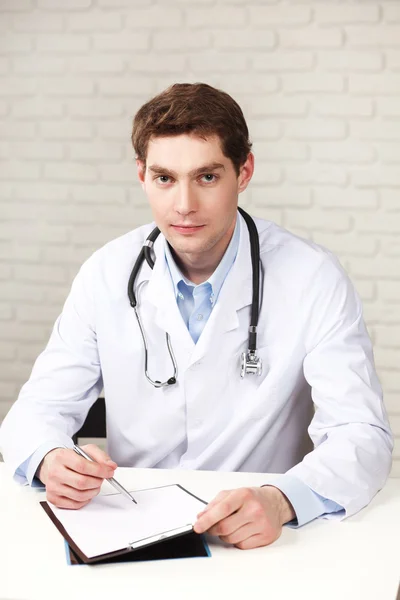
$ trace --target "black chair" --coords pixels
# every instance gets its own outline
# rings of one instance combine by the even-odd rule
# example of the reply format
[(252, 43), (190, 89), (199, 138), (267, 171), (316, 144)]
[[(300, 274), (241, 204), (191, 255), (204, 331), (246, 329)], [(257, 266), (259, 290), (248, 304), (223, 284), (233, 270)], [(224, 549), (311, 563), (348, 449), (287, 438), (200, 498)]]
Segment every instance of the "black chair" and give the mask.
[(99, 397), (90, 409), (84, 422), (80, 429), (72, 438), (75, 444), (77, 444), (79, 438), (106, 438), (106, 418), (105, 401), (104, 397)]

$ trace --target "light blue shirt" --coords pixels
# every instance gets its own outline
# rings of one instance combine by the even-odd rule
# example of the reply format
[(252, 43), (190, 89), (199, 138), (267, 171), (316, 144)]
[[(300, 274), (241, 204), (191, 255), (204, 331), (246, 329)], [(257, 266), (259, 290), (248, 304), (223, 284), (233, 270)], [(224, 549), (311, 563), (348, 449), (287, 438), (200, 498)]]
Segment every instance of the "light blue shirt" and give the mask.
[[(223, 284), (235, 260), (238, 251), (240, 234), (240, 221), (238, 217), (233, 235), (226, 251), (218, 266), (211, 276), (204, 282), (197, 285), (185, 278), (179, 269), (172, 255), (169, 245), (165, 242), (165, 257), (173, 283), (177, 303), (184, 321), (194, 342), (197, 342), (216, 303)], [(298, 478), (283, 474), (274, 480), (273, 485), (281, 490), (290, 501), (296, 514), (297, 520), (290, 522), (291, 526), (298, 527), (324, 514), (343, 511), (342, 507), (336, 503), (321, 496), (312, 490)]]

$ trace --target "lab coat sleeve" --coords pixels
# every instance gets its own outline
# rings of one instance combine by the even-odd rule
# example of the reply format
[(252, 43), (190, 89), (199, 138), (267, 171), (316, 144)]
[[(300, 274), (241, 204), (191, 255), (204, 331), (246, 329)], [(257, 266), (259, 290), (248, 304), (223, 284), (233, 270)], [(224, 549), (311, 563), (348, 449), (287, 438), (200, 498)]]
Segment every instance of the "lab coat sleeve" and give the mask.
[(72, 445), (71, 437), (81, 426), (91, 406), (100, 394), (102, 383), (96, 336), (94, 298), (94, 254), (81, 268), (73, 283), (62, 312), (56, 321), (48, 343), (45, 349), (36, 360), (30, 377), (21, 390), (18, 398), (3, 421), (0, 431), (0, 448), (5, 462), (18, 482), (27, 483), (27, 473), (20, 467), (42, 446), (46, 445), (54, 447)]
[(335, 502), (344, 508), (344, 512), (328, 514), (326, 518), (341, 518), (352, 515), (368, 504), (375, 494), (383, 487), (390, 471), (393, 440), (382, 398), (382, 390), (375, 370), (372, 346), (363, 318), (361, 302), (357, 293), (337, 259), (329, 253), (323, 260), (309, 284), (303, 298), (305, 353), (303, 368), (305, 377), (311, 387), (315, 413), (308, 430), (315, 448), (301, 462), (289, 470), (288, 474), (298, 478), (320, 495)]

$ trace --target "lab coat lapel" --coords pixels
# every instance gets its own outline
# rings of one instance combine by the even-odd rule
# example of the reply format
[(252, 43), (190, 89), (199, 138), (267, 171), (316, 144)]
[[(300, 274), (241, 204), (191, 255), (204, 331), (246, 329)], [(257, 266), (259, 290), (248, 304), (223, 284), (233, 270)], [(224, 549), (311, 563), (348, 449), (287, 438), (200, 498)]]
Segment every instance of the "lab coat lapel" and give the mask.
[[(216, 304), (193, 351), (190, 364), (198, 361), (207, 354), (210, 349), (223, 342), (221, 336), (225, 333), (239, 328), (239, 320), (237, 312), (247, 306), (251, 305), (252, 297), (252, 269), (249, 236), (247, 226), (240, 213), (237, 217), (241, 219), (241, 227), (238, 251), (235, 261), (223, 284)], [(242, 331), (237, 331), (236, 342), (240, 343), (248, 338), (248, 327)]]

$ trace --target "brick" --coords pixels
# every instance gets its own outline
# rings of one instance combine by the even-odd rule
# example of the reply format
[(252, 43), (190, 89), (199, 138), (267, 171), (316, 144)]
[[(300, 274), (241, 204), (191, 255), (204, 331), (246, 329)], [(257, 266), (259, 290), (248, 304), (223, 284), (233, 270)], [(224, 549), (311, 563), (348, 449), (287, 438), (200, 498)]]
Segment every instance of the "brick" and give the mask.
[[(74, 266), (77, 271), (80, 266), (88, 258), (88, 253), (86, 248), (78, 247), (78, 248), (70, 246), (47, 246), (42, 248), (41, 257), (43, 264), (58, 265), (63, 265)], [(79, 216), (78, 218), (75, 220), (79, 220)]]
[[(318, 206), (326, 208), (333, 208), (337, 207), (348, 208), (346, 207), (361, 209), (365, 208), (369, 209), (378, 207), (378, 194), (376, 190), (368, 190), (348, 189), (344, 190), (339, 188), (331, 188), (325, 187), (321, 189), (314, 188), (314, 198)], [(360, 221), (364, 214), (360, 215)]]
[(400, 227), (400, 214), (393, 214), (373, 212), (371, 213), (363, 213), (362, 219), (359, 220), (358, 227), (359, 231), (382, 233), (394, 233), (399, 231)]
[(321, 52), (320, 54), (318, 63), (321, 68), (328, 71), (356, 71), (382, 71), (384, 63), (383, 55), (377, 52), (357, 51), (345, 50), (347, 51), (331, 52)]
[[(384, 403), (386, 408), (389, 412), (393, 414), (397, 414), (400, 413), (400, 395), (397, 393), (392, 393), (385, 391), (384, 392)], [(400, 475), (400, 470), (399, 472), (399, 477)]]
[[(385, 370), (381, 369), (379, 375), (380, 373), (380, 378), (382, 386), (385, 391), (394, 392), (400, 392), (400, 377), (398, 372)], [(400, 447), (394, 454), (396, 457), (400, 457)]]
[(324, 28), (309, 27), (309, 28), (304, 27), (300, 29), (281, 29), (279, 32), (279, 43), (282, 48), (315, 48), (319, 49), (326, 48), (337, 48), (343, 45), (343, 35), (341, 29), (331, 28), (328, 29)]
[(388, 121), (383, 121), (373, 120), (375, 121), (363, 122), (351, 122), (350, 129), (351, 136), (359, 139), (372, 140), (391, 140), (395, 139), (400, 141), (400, 122)]
[(383, 3), (383, 20), (386, 22), (400, 22), (400, 8), (397, 3), (393, 3), (385, 2), (387, 3)]
[(60, 96), (64, 98), (68, 96), (87, 96), (93, 94), (94, 90), (94, 82), (86, 77), (79, 77), (65, 76), (67, 77), (53, 78), (46, 79), (44, 78), (37, 80), (38, 91), (42, 94), (50, 96)]
[(311, 9), (309, 6), (293, 5), (282, 5), (267, 6), (250, 6), (249, 10), (250, 16), (250, 27), (256, 28), (280, 24), (285, 26), (290, 25), (296, 25), (309, 23), (311, 19)]
[(346, 140), (342, 142), (325, 144), (314, 144), (312, 148), (312, 156), (319, 161), (337, 163), (354, 163), (358, 164), (363, 163), (369, 163), (375, 161), (376, 155), (373, 147), (368, 144), (350, 140)]
[(23, 283), (12, 280), (2, 282), (1, 292), (3, 301), (8, 299), (12, 302), (29, 299), (30, 302), (38, 304), (42, 302), (44, 295), (43, 289), (41, 285), (36, 286), (31, 284)]
[(93, 134), (93, 126), (91, 123), (80, 121), (70, 121), (64, 120), (59, 122), (58, 122), (56, 126), (51, 122), (42, 122), (39, 127), (41, 136), (45, 139), (57, 139), (61, 140), (68, 139), (82, 139), (82, 140), (91, 138)]
[(313, 54), (310, 52), (305, 52), (299, 51), (297, 52), (258, 53), (257, 52), (252, 59), (253, 68), (257, 71), (275, 71), (279, 72), (290, 71), (308, 71), (312, 69), (314, 64)]
[(364, 311), (365, 319), (371, 327), (377, 325), (399, 324), (398, 310), (395, 306), (387, 305), (378, 302), (373, 304), (369, 303), (365, 303), (364, 307)]
[(92, 204), (109, 204), (114, 206), (124, 204), (126, 200), (126, 190), (121, 186), (115, 186), (97, 183), (94, 185), (76, 185), (70, 186), (70, 195), (73, 201), (80, 205), (85, 203)]
[(0, 180), (14, 179), (18, 180), (22, 179), (24, 180), (39, 179), (40, 175), (40, 164), (23, 162), (24, 161), (2, 161), (0, 164)]
[(349, 47), (353, 46), (366, 47), (395, 47), (400, 46), (400, 26), (396, 25), (387, 25), (383, 26), (346, 26), (345, 31), (346, 37), (346, 41)]
[(383, 189), (380, 192), (380, 197), (382, 208), (388, 211), (400, 211), (400, 199), (399, 190)]
[[(213, 44), (215, 48), (225, 50), (230, 49), (236, 51), (240, 49), (256, 49), (257, 51), (266, 48), (272, 49), (276, 44), (276, 36), (274, 32), (270, 30), (259, 30), (251, 29), (247, 30), (239, 29), (234, 30), (226, 30), (214, 31), (213, 36)], [(198, 34), (205, 33), (204, 32), (197, 32), (192, 32)], [(210, 44), (204, 44), (203, 48), (205, 48)]]
[[(329, 167), (320, 164), (312, 163), (299, 166), (295, 165), (290, 165), (285, 167), (287, 182), (303, 185), (306, 184), (331, 185), (344, 186), (347, 182), (348, 179), (347, 174), (343, 167), (333, 166), (329, 165)], [(313, 151), (316, 145), (314, 143)]]
[[(18, 239), (22, 239), (24, 243), (35, 242), (42, 244), (47, 242), (62, 243), (67, 242), (67, 229), (63, 226), (47, 225), (41, 224), (27, 225), (18, 223)], [(10, 222), (6, 223), (0, 223), (0, 239), (4, 239), (13, 241), (16, 237), (15, 232)]]
[(133, 9), (131, 6), (124, 25), (129, 29), (155, 28), (154, 27), (156, 23), (164, 29), (167, 28), (180, 28), (183, 24), (183, 14), (181, 10), (176, 8), (166, 7), (165, 8), (159, 5), (146, 8)]
[(26, 245), (18, 242), (10, 246), (9, 242), (0, 243), (0, 258), (4, 260), (5, 259), (11, 262), (20, 262), (22, 261), (30, 263), (34, 263), (39, 261), (40, 251), (37, 246), (30, 245)]
[(326, 24), (369, 23), (379, 21), (379, 7), (374, 5), (358, 4), (353, 5), (345, 4), (341, 4), (339, 8), (335, 3), (330, 5), (325, 3), (320, 5), (316, 5), (314, 8), (315, 19), (317, 23)]
[(34, 142), (20, 142), (10, 143), (9, 150), (10, 154), (10, 158), (30, 160), (40, 160), (44, 159), (57, 160), (62, 160), (64, 157), (64, 148), (62, 144), (58, 143), (44, 142), (38, 139)]
[(363, 98), (354, 98), (347, 95), (333, 98), (329, 96), (325, 97), (320, 96), (312, 98), (312, 111), (321, 116), (337, 116), (341, 117), (346, 116), (356, 117), (360, 118), (373, 115), (373, 102), (371, 99)]
[[(384, 143), (382, 142), (379, 144), (378, 151), (379, 158), (386, 163), (396, 163), (400, 162), (400, 139), (399, 142), (389, 143)], [(398, 195), (398, 203), (400, 206), (400, 200)]]
[(252, 216), (257, 217), (271, 221), (283, 227), (284, 217), (284, 211), (281, 209), (271, 208), (265, 205), (263, 206), (259, 206), (254, 210), (252, 210)]
[(36, 55), (33, 57), (21, 57), (13, 59), (13, 69), (16, 74), (26, 75), (49, 74), (63, 74), (66, 69), (66, 62), (65, 58)]
[[(187, 27), (195, 29), (201, 27), (209, 28), (211, 24), (214, 27), (228, 28), (241, 27), (246, 23), (246, 10), (241, 7), (229, 7), (229, 16), (225, 7), (215, 6), (217, 7), (211, 7), (206, 10), (202, 8), (191, 8), (185, 10), (186, 22)], [(178, 22), (175, 26), (179, 26)], [(162, 20), (160, 21), (164, 24)]]
[(259, 189), (254, 189), (258, 184), (263, 186), (266, 184), (268, 185), (282, 183), (283, 179), (283, 172), (282, 167), (277, 165), (273, 165), (267, 162), (261, 162), (257, 160), (255, 164), (255, 168), (253, 176), (251, 180), (251, 197), (255, 198), (263, 189), (264, 199), (266, 194), (264, 187), (262, 187)]
[(385, 235), (385, 238), (381, 240), (381, 251), (384, 256), (400, 256), (400, 241), (395, 235), (392, 237)]
[(46, 265), (15, 265), (14, 270), (16, 281), (26, 281), (51, 283), (55, 285), (65, 281), (65, 273), (63, 267)]
[(123, 160), (124, 154), (124, 148), (122, 144), (106, 142), (106, 143), (99, 140), (95, 140), (92, 142), (84, 142), (69, 144), (69, 156), (72, 161), (76, 160), (93, 161), (91, 160), (102, 161)]
[(359, 186), (400, 186), (400, 172), (398, 167), (379, 165), (356, 171), (352, 174), (352, 178), (354, 185)]
[(286, 74), (282, 75), (283, 90), (290, 93), (293, 92), (342, 92), (344, 89), (344, 78), (340, 75), (332, 75), (312, 73), (305, 74)]
[(87, 56), (71, 57), (68, 62), (70, 71), (77, 74), (84, 73), (98, 73), (102, 74), (117, 73), (122, 73), (125, 68), (125, 62), (123, 57), (115, 55), (98, 54), (95, 56)]
[(100, 79), (98, 83), (99, 93), (105, 96), (126, 96), (130, 97), (144, 94), (149, 95), (153, 93), (154, 89), (154, 83), (152, 77), (138, 76), (133, 77), (107, 78)]
[(15, 17), (13, 23), (15, 31), (48, 33), (49, 32), (61, 32), (64, 28), (64, 19), (62, 15), (49, 13), (44, 11), (30, 11), (29, 14), (21, 14)]
[[(368, 300), (373, 301), (376, 297), (376, 287), (374, 282), (363, 280), (358, 280), (352, 277), (352, 281), (363, 302)], [(328, 245), (329, 249), (331, 247)], [(334, 236), (335, 238), (338, 236)]]
[[(115, 9), (116, 8), (132, 8), (132, 0), (97, 0), (97, 4), (102, 7), (111, 8)], [(152, 0), (135, 0), (135, 6), (140, 5), (146, 6), (152, 4)]]
[(64, 0), (38, 0), (38, 7), (51, 10), (59, 10), (63, 11), (67, 10), (69, 11), (75, 9), (84, 9), (89, 8), (92, 4), (92, 0), (68, 0), (68, 5), (67, 7)]
[[(263, 96), (252, 99), (251, 108), (251, 114), (255, 116), (280, 116), (284, 117), (297, 116), (305, 116), (307, 112), (308, 103), (305, 99), (297, 97), (295, 98), (275, 95), (267, 98)], [(276, 85), (276, 79), (271, 79), (271, 92), (272, 90), (272, 84)], [(263, 122), (260, 119), (259, 122)]]
[(46, 34), (44, 33), (36, 38), (36, 45), (38, 52), (49, 52), (59, 54), (59, 53), (78, 54), (84, 53), (88, 51), (90, 46), (90, 37), (84, 34), (73, 34), (63, 33), (62, 35), (52, 34)]
[(41, 181), (37, 183), (19, 183), (14, 185), (14, 195), (17, 200), (30, 201), (39, 200), (41, 203), (46, 202), (58, 202), (66, 201), (68, 197), (68, 188), (63, 184), (56, 184), (46, 181)]
[(11, 306), (3, 303), (0, 303), (0, 321), (8, 321), (12, 319), (14, 315), (14, 312)]
[[(0, 279), (6, 281), (12, 278), (13, 276), (13, 269), (10, 265), (0, 264)], [(3, 288), (3, 284), (2, 282), (2, 286)]]
[(0, 344), (0, 359), (3, 361), (14, 361), (17, 356), (17, 344), (7, 341), (9, 342), (2, 341)]
[[(269, 98), (264, 97), (266, 93), (277, 92), (279, 85), (278, 77), (274, 75), (272, 76), (254, 77), (254, 75), (245, 73), (241, 74), (239, 78), (237, 74), (226, 74), (226, 73), (221, 76), (221, 88), (228, 93), (236, 96), (235, 99), (241, 105), (242, 111), (244, 103), (241, 101), (239, 102), (237, 95), (241, 94), (245, 89), (247, 94), (252, 94), (251, 101), (251, 111), (253, 108), (253, 104), (257, 104), (261, 99), (268, 104)], [(260, 94), (260, 99), (252, 95), (254, 94)]]
[(10, 120), (0, 121), (0, 139), (6, 140), (7, 139), (15, 140), (18, 139), (31, 139), (35, 137), (36, 133), (36, 127), (35, 123), (28, 123), (14, 122)]
[(278, 141), (273, 143), (261, 142), (257, 144), (257, 157), (262, 160), (279, 161), (284, 160), (291, 161), (305, 161), (308, 157), (307, 145), (302, 143), (286, 141)]
[[(109, 53), (114, 52), (129, 52), (145, 50), (149, 50), (150, 40), (150, 35), (146, 32), (137, 32), (119, 31), (117, 35), (110, 33), (99, 34), (95, 33), (92, 37), (94, 50), (101, 51)], [(153, 33), (154, 37), (154, 45), (158, 35), (161, 35), (161, 32), (156, 31)], [(179, 34), (175, 33), (171, 35), (174, 39), (179, 38)]]
[(28, 96), (32, 95), (36, 92), (37, 84), (35, 79), (31, 78), (21, 78), (8, 76), (3, 78), (0, 77), (0, 96)]
[(92, 9), (86, 13), (71, 14), (66, 17), (66, 26), (68, 31), (92, 31), (96, 32), (103, 31), (119, 31), (122, 26), (122, 16), (118, 11), (112, 12), (105, 12), (98, 10)]
[(107, 182), (105, 183), (116, 182), (122, 184), (123, 182), (132, 183), (135, 178), (136, 180), (136, 167), (134, 164), (127, 162), (122, 162), (117, 164), (102, 165), (100, 173), (101, 180)]
[(44, 174), (45, 178), (52, 180), (75, 181), (97, 181), (99, 174), (99, 170), (96, 165), (82, 164), (74, 162), (64, 162), (61, 164), (55, 164), (49, 163), (44, 165)]
[(53, 118), (57, 118), (63, 116), (63, 105), (56, 100), (52, 101), (37, 97), (27, 100), (21, 100), (13, 101), (11, 105), (11, 116), (20, 119), (37, 119), (41, 117), (46, 117), (46, 119)]
[[(352, 260), (352, 273), (357, 276), (371, 278), (392, 279), (398, 277), (399, 267), (399, 260), (380, 256), (373, 259), (360, 257)], [(362, 231), (359, 222), (357, 227)]]
[(309, 140), (334, 140), (346, 137), (347, 131), (347, 127), (345, 122), (340, 120), (314, 119), (309, 118), (304, 120), (297, 120), (286, 123), (285, 134), (288, 139)]
[(54, 323), (59, 314), (59, 310), (54, 306), (32, 306), (26, 303), (24, 304), (20, 304), (16, 309), (18, 322), (23, 323)]
[(313, 208), (312, 212), (308, 210), (292, 209), (286, 213), (286, 223), (288, 227), (299, 227), (314, 231), (325, 231), (341, 233), (348, 232), (351, 226), (351, 221), (350, 216), (342, 211), (325, 210), (321, 210), (317, 208)]
[(33, 9), (33, 4), (32, 0), (2, 0), (1, 5), (1, 11), (8, 11), (12, 12), (27, 11)]
[(185, 67), (186, 59), (184, 55), (172, 54), (164, 54), (160, 55), (156, 54), (143, 55), (135, 54), (128, 61), (128, 68), (135, 73), (181, 73)]
[(30, 341), (42, 341), (47, 340), (48, 336), (47, 332), (44, 330), (43, 325), (20, 323), (4, 323), (2, 326), (2, 339), (26, 343), (30, 343)]
[(94, 225), (89, 227), (85, 226), (75, 226), (71, 232), (71, 243), (78, 245), (82, 245), (86, 247), (89, 245), (93, 245), (93, 247), (100, 247), (115, 237), (121, 235), (129, 230), (129, 226), (121, 227), (117, 232), (113, 233), (111, 232), (111, 228), (97, 225)]
[(397, 117), (400, 116), (400, 103), (397, 98), (379, 98), (376, 100), (377, 106), (377, 110), (378, 114), (384, 116), (384, 117), (389, 116), (389, 117), (393, 116)]
[[(394, 458), (392, 463), (391, 472), (390, 470), (389, 476), (392, 478), (396, 478), (400, 477), (400, 460)], [(397, 445), (396, 447), (396, 452), (397, 450)], [(397, 437), (396, 440), (398, 439)]]
[(378, 290), (378, 294), (379, 298), (385, 301), (398, 303), (400, 300), (400, 281), (377, 281)]
[(269, 187), (267, 192), (264, 187), (252, 188), (251, 195), (252, 203), (256, 208), (261, 207), (267, 203), (268, 207), (286, 208), (299, 207), (307, 207), (311, 206), (311, 190), (306, 188), (296, 188), (286, 185), (284, 186), (277, 186)]
[(31, 364), (34, 362), (39, 355), (44, 349), (44, 345), (41, 343), (31, 343), (27, 344), (20, 344), (18, 347), (18, 359), (23, 362), (27, 362)]
[(10, 54), (14, 55), (19, 54), (25, 54), (31, 51), (32, 47), (32, 41), (31, 36), (20, 34), (14, 33), (2, 33), (0, 37), (0, 54)]
[(390, 415), (390, 424), (393, 432), (395, 436), (399, 438), (400, 436), (400, 415)]
[(282, 136), (282, 125), (275, 120), (261, 119), (263, 120), (247, 118), (246, 121), (251, 139), (252, 141), (256, 140), (277, 139)]
[(194, 51), (198, 50), (202, 51), (206, 48), (212, 45), (211, 42), (212, 38), (210, 32), (204, 31), (183, 30), (177, 31), (160, 31), (154, 30), (152, 37), (152, 47), (156, 50), (162, 50), (168, 52), (175, 52)]
[(8, 110), (8, 105), (4, 100), (0, 100), (0, 116), (4, 116), (7, 114)]

